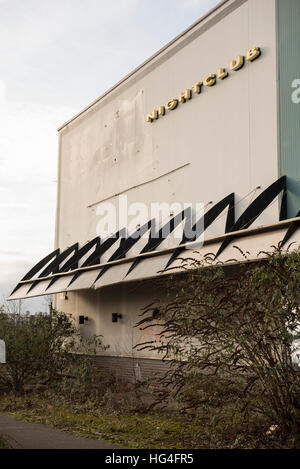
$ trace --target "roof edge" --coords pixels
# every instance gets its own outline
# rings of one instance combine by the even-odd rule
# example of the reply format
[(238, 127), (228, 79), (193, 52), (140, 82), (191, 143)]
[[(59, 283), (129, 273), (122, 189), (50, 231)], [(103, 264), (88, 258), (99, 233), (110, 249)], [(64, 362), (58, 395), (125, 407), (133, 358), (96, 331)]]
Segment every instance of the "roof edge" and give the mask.
[(64, 128), (83, 114), (100, 101), (110, 93), (134, 75), (149, 63), (185, 35), (206, 19), (216, 11), (231, 0), (222, 0), (205, 14), (193, 23), (181, 33), (174, 38), (138, 66), (114, 85), (89, 104), (76, 114), (56, 129), (58, 132)]

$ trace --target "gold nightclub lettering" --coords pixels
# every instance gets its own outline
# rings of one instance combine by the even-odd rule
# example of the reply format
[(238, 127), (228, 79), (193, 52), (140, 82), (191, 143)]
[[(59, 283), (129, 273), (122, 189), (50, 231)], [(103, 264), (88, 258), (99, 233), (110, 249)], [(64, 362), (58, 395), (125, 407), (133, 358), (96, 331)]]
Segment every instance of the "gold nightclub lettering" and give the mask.
[[(185, 90), (179, 94), (178, 98), (173, 98), (167, 101), (165, 105), (161, 105), (156, 109), (146, 115), (146, 121), (151, 123), (161, 117), (165, 115), (167, 111), (171, 111), (177, 108), (180, 103), (185, 103), (191, 99), (194, 94), (200, 94), (203, 86), (208, 87), (214, 86), (217, 82), (217, 80), (223, 80), (229, 76), (229, 74), (225, 68), (219, 67), (215, 73), (210, 73), (201, 81), (195, 82), (192, 87)], [(237, 71), (241, 69), (247, 61), (251, 62), (258, 58), (261, 54), (261, 49), (258, 47), (253, 47), (248, 49), (245, 56), (241, 55), (230, 61), (229, 68), (232, 71)]]

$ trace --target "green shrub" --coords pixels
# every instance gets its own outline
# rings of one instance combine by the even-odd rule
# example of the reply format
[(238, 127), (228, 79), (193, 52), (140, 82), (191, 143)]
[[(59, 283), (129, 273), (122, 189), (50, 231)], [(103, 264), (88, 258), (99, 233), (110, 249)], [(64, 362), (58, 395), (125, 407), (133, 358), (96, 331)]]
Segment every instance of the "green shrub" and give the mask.
[[(40, 313), (34, 315), (26, 314), (4, 313), (2, 309), (0, 316), (0, 337), (6, 342), (6, 359), (7, 363), (0, 366), (0, 381), (1, 385), (16, 394), (23, 394), (26, 386), (46, 383), (52, 385), (62, 379), (66, 372), (72, 368), (72, 364), (76, 361), (78, 369), (79, 357), (74, 361), (74, 357), (81, 353), (93, 354), (103, 346), (100, 337), (94, 336), (88, 340), (84, 339), (79, 333), (71, 317), (61, 312), (53, 311), (49, 315)], [(86, 357), (86, 375), (88, 374), (87, 366), (89, 362)], [(83, 380), (86, 376), (82, 376)]]
[[(142, 329), (153, 326), (157, 320), (161, 330), (155, 340), (139, 345), (139, 349), (146, 348), (157, 351), (171, 362), (171, 368), (162, 379), (162, 383), (171, 393), (179, 399), (183, 407), (199, 408), (209, 399), (211, 409), (212, 399), (216, 399), (216, 406), (226, 405), (226, 392), (213, 396), (214, 385), (210, 390), (204, 390), (204, 383), (210, 383), (217, 378), (224, 387), (234, 386), (236, 395), (234, 412), (260, 413), (270, 425), (277, 425), (283, 437), (287, 435), (300, 435), (300, 374), (293, 363), (291, 351), (293, 339), (299, 331), (300, 319), (300, 250), (286, 254), (279, 249), (272, 254), (268, 254), (266, 260), (255, 263), (246, 262), (233, 268), (222, 265), (211, 265), (209, 257), (202, 262), (194, 261), (197, 269), (186, 271), (184, 275), (178, 274), (165, 281), (166, 301), (162, 304), (155, 304), (145, 309), (143, 318), (138, 325)], [(159, 310), (159, 316), (153, 319), (154, 309)]]

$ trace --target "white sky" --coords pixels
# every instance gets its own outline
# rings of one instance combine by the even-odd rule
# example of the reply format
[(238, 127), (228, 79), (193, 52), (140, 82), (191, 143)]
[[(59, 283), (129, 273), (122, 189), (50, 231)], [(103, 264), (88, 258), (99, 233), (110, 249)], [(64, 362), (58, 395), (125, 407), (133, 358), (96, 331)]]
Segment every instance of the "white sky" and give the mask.
[[(102, 0), (0, 0), (0, 228), (0, 301), (26, 272), (29, 268), (53, 249), (55, 220), (57, 151), (57, 127), (92, 101), (218, 3), (217, 0)], [(44, 309), (45, 301), (33, 305), (29, 303), (23, 307)]]

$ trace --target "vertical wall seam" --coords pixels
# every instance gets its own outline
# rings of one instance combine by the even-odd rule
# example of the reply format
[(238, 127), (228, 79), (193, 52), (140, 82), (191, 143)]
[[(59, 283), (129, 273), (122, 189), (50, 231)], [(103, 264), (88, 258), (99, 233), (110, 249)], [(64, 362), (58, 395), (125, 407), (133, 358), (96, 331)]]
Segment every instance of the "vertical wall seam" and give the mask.
[[(280, 0), (275, 0), (275, 51), (276, 59), (275, 57), (276, 75), (276, 97), (277, 101), (276, 105), (277, 117), (277, 169), (278, 175), (277, 173), (278, 179), (282, 175), (281, 154), (281, 118), (280, 87), (280, 69), (279, 65), (280, 61), (279, 54), (280, 54), (279, 43), (279, 10), (278, 1)], [(281, 201), (281, 197), (278, 197), (278, 210), (280, 210)]]

